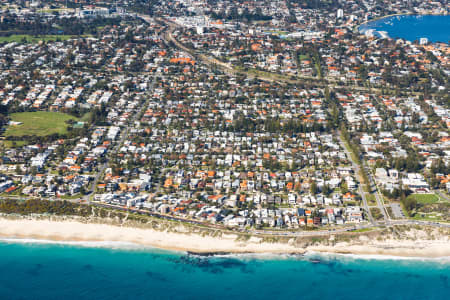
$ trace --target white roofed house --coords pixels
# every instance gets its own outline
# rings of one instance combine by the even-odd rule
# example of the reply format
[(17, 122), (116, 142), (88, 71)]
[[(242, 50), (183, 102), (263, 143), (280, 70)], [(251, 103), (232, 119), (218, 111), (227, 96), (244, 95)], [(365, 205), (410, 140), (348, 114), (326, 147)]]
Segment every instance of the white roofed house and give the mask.
[(290, 193), (289, 195), (288, 193), (288, 201), (290, 205), (295, 205), (296, 203), (297, 198), (295, 194)]
[(351, 206), (346, 208), (346, 222), (353, 223), (358, 223), (363, 221), (363, 214), (359, 206)]
[(339, 178), (332, 178), (325, 183), (332, 189), (334, 189), (338, 187), (341, 181), (341, 179)]
[(394, 169), (389, 170), (389, 172), (387, 171), (383, 168), (377, 168), (375, 172), (375, 176), (378, 183), (380, 185), (385, 189), (391, 191), (395, 188), (398, 188), (398, 171)]
[(245, 225), (247, 222), (247, 218), (246, 218), (242, 216), (239, 216), (232, 218), (225, 221), (224, 219), (224, 224), (228, 226), (232, 226), (234, 227), (241, 226), (245, 226)]
[(31, 158), (31, 165), (32, 167), (36, 167), (39, 169), (43, 168), (45, 164), (46, 160), (48, 156), (48, 153), (46, 152), (42, 153), (39, 153), (34, 157)]
[(429, 184), (427, 183), (422, 175), (418, 173), (407, 173), (407, 178), (403, 178), (402, 180), (402, 184), (410, 189), (414, 192), (419, 193), (428, 193), (429, 191)]
[(95, 148), (91, 151), (96, 155), (100, 155), (101, 156), (105, 154), (107, 149), (105, 148), (107, 147), (100, 146)]
[(355, 190), (357, 187), (357, 185), (352, 176), (346, 176), (345, 179), (348, 189), (353, 190)]

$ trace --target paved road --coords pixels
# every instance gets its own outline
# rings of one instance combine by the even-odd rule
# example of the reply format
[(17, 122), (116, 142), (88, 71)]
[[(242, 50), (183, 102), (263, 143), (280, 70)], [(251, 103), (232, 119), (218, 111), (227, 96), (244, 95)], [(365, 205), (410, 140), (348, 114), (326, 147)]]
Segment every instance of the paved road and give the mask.
[[(280, 78), (274, 79), (274, 77), (269, 77), (261, 74), (257, 75), (246, 72), (236, 70), (233, 66), (211, 57), (198, 53), (194, 50), (187, 47), (180, 43), (173, 37), (172, 33), (178, 25), (175, 24), (166, 20), (159, 20), (169, 26), (169, 30), (164, 33), (163, 35), (166, 41), (171, 42), (180, 49), (192, 55), (197, 59), (200, 59), (205, 65), (210, 66), (218, 67), (227, 74), (232, 75), (241, 74), (251, 78), (256, 78), (268, 81), (282, 81), (290, 83), (299, 83), (298, 79)], [(374, 225), (376, 223), (372, 216), (363, 190), (362, 189), (361, 185), (359, 185), (359, 192), (362, 197), (364, 207), (368, 214), (370, 222)], [(386, 222), (390, 222), (384, 208), (381, 200), (378, 194), (376, 194), (377, 204)], [(360, 167), (352, 159), (350, 154), (341, 141), (342, 145), (350, 159), (357, 174), (359, 173)], [(359, 90), (368, 90), (365, 88), (361, 88), (353, 86), (337, 86), (336, 84), (332, 83), (331, 87), (338, 88), (349, 88)], [(140, 16), (149, 23), (150, 18), (146, 16)], [(300, 78), (302, 79), (317, 80), (317, 78), (311, 78)]]
[[(389, 224), (390, 218), (387, 213), (384, 207), (384, 204), (378, 192), (375, 182), (372, 177), (371, 173), (368, 167), (364, 164), (364, 173), (368, 174), (369, 184), (369, 189), (371, 193), (374, 187), (375, 191), (374, 195), (375, 195), (377, 206), (383, 215), (384, 223)], [(353, 160), (352, 156), (350, 152), (345, 145), (340, 132), (338, 132), (341, 147), (343, 148), (346, 154), (349, 158), (352, 164), (353, 169), (355, 170), (355, 174), (360, 174), (361, 168), (359, 164)], [(374, 220), (367, 202), (367, 197), (366, 199), (365, 193), (362, 187), (362, 184), (359, 184), (358, 189), (359, 192), (362, 197), (363, 201), (364, 208), (367, 212), (369, 217), (369, 221), (374, 225), (380, 223)]]
[(450, 201), (450, 198), (445, 194), (440, 191), (438, 191), (439, 196), (448, 201)]
[[(271, 230), (248, 230), (242, 229), (237, 231), (255, 235), (266, 236), (295, 237), (318, 236), (325, 236), (348, 232), (350, 232), (361, 229), (366, 229), (383, 226), (384, 224), (374, 222), (374, 224), (370, 223), (366, 223), (350, 225), (328, 229), (307, 231), (293, 231), (287, 230), (283, 231)], [(212, 229), (232, 231), (222, 225), (213, 224), (196, 220), (183, 218), (176, 216), (161, 214), (135, 208), (128, 208), (121, 206), (104, 203), (95, 202), (87, 203), (83, 198), (73, 199), (69, 199), (49, 198), (50, 201), (66, 201), (88, 205), (92, 205), (100, 207), (119, 210), (127, 212), (131, 212), (171, 221), (178, 221), (210, 228)], [(445, 223), (410, 220), (406, 219), (404, 220), (392, 220), (388, 226), (401, 225), (414, 225), (429, 226), (441, 228), (450, 228), (450, 223)], [(18, 200), (40, 199), (36, 197), (6, 196), (1, 197)]]
[[(243, 232), (258, 235), (291, 236), (295, 237), (300, 236), (308, 236), (329, 235), (357, 230), (360, 229), (371, 228), (375, 226), (385, 225), (374, 220), (370, 212), (364, 192), (359, 184), (359, 191), (362, 196), (364, 208), (368, 213), (370, 224), (360, 224), (351, 226), (315, 231), (286, 231), (264, 230), (240, 230)], [(75, 199), (67, 199), (66, 201), (77, 203), (87, 204), (143, 214), (159, 218), (175, 221), (185, 222), (198, 225), (205, 226), (215, 229), (226, 229), (224, 226), (205, 223), (195, 220), (187, 219), (174, 216), (159, 214), (143, 210), (124, 207), (95, 202), (89, 203), (89, 196)], [(136, 120), (140, 113), (146, 109), (149, 99), (137, 113), (136, 112), (124, 130), (121, 131), (120, 139), (109, 154), (109, 156), (118, 151), (125, 140), (128, 136), (130, 127)], [(450, 224), (444, 223), (422, 221), (404, 220), (393, 220), (385, 223), (388, 225), (421, 225), (445, 228), (450, 228)], [(236, 70), (222, 62), (203, 55), (199, 57), (208, 65), (219, 65), (225, 68), (231, 73), (236, 74)], [(90, 190), (92, 194), (101, 176), (108, 165), (109, 160), (107, 156), (107, 161), (99, 167), (99, 171), (94, 179)], [(170, 31), (165, 33), (164, 38), (173, 42), (176, 46), (189, 53), (192, 50), (185, 47), (175, 40)], [(342, 147), (351, 161), (355, 171), (359, 174), (360, 166), (353, 161), (350, 153), (345, 146), (339, 133), (340, 142)], [(37, 197), (3, 196), (5, 198), (20, 200), (37, 199)], [(243, 73), (245, 76), (256, 77), (263, 80), (268, 80), (262, 76), (250, 75), (247, 73)], [(379, 208), (383, 208), (382, 200), (377, 198), (377, 204)], [(152, 19), (148, 16), (140, 15), (140, 17), (148, 22)], [(156, 78), (154, 77), (149, 90), (153, 90)], [(61, 201), (66, 199), (50, 198), (51, 201)], [(387, 217), (384, 209), (380, 209), (385, 217), (385, 221), (387, 221)], [(339, 86), (339, 88), (351, 88), (355, 89), (355, 87), (343, 86)], [(449, 198), (440, 193), (443, 198), (449, 200)], [(373, 180), (370, 175), (371, 186)]]
[[(118, 152), (121, 146), (128, 137), (129, 135), (130, 125), (134, 127), (134, 122), (136, 121), (138, 116), (144, 112), (147, 108), (150, 97), (146, 97), (146, 102), (142, 105), (141, 109), (134, 114), (131, 119), (127, 124), (125, 128), (121, 129), (120, 138), (116, 143), (113, 149), (108, 153), (106, 157), (106, 161), (100, 166), (98, 172), (97, 172), (91, 187), (89, 191), (89, 195), (83, 197), (83, 200), (90, 201), (91, 196), (94, 192), (97, 185), (104, 172), (109, 164), (109, 157), (114, 154)], [(153, 91), (156, 80), (156, 74), (154, 74), (153, 79), (148, 90), (149, 91)]]
[[(166, 42), (172, 42), (175, 46), (201, 60), (205, 65), (210, 66), (219, 67), (227, 74), (234, 75), (241, 74), (251, 78), (256, 78), (267, 81), (283, 81), (289, 83), (299, 83), (299, 80), (304, 79), (316, 80), (318, 84), (317, 78), (308, 78), (290, 79), (285, 77), (274, 80), (273, 77), (251, 74), (237, 70), (230, 65), (221, 61), (203, 54), (196, 53), (193, 49), (188, 48), (180, 43), (173, 37), (172, 33), (177, 26), (173, 23), (164, 19), (157, 20), (170, 28), (164, 32), (162, 36)], [(316, 231), (305, 231), (295, 232), (285, 231), (281, 232), (264, 230), (246, 231), (249, 233), (260, 235), (302, 236), (328, 235), (372, 227), (382, 225), (374, 220), (370, 212), (365, 195), (360, 184), (359, 191), (362, 196), (364, 208), (368, 213), (370, 224), (365, 224), (339, 228)], [(398, 225), (405, 224), (416, 224), (450, 228), (450, 224), (415, 221), (410, 220), (390, 221), (389, 217), (386, 213), (382, 199), (381, 200), (378, 191), (375, 195), (377, 201), (377, 205), (383, 214), (386, 224)], [(97, 203), (92, 204), (102, 206), (106, 206), (118, 209), (131, 211), (171, 220), (180, 221), (216, 228), (222, 228), (222, 226), (207, 224), (198, 221), (171, 216), (152, 213), (140, 210), (137, 210)], [(351, 161), (355, 171), (359, 173), (360, 167), (357, 163), (353, 161), (351, 155), (345, 146), (339, 133), (340, 143)], [(342, 88), (365, 91), (374, 91), (377, 89), (368, 89), (363, 87), (347, 86), (341, 86), (331, 83), (331, 88)], [(116, 146), (117, 150), (127, 137), (129, 129), (129, 124)], [(152, 18), (146, 15), (139, 15), (140, 18), (150, 23)], [(145, 109), (146, 105), (144, 105), (141, 111), (134, 116), (131, 125), (139, 114), (139, 113)], [(369, 175), (370, 185), (375, 184), (369, 171)], [(103, 171), (107, 165), (107, 161), (102, 167)], [(155, 77), (150, 87), (153, 88)], [(99, 177), (96, 177), (95, 183), (97, 183)], [(82, 199), (74, 199), (76, 202)], [(97, 184), (93, 184), (94, 189)]]
[[(381, 93), (385, 87), (369, 87), (357, 86), (353, 84), (340, 84), (336, 78), (330, 77), (321, 78), (310, 76), (287, 76), (279, 73), (263, 72), (251, 72), (239, 69), (229, 63), (226, 63), (214, 57), (209, 56), (194, 49), (189, 48), (177, 41), (172, 34), (175, 29), (181, 26), (164, 18), (154, 18), (153, 20), (168, 27), (168, 28), (163, 35), (165, 42), (171, 42), (178, 48), (188, 53), (204, 64), (211, 67), (219, 69), (226, 74), (231, 75), (243, 75), (249, 78), (255, 78), (263, 81), (296, 84), (312, 83), (316, 86), (324, 87), (327, 86), (334, 89), (345, 89), (351, 91), (367, 92), (372, 93), (374, 92)], [(139, 15), (137, 16), (149, 23), (151, 23), (152, 19), (151, 17), (144, 15)], [(423, 95), (423, 92), (409, 92), (413, 95)]]
[(385, 208), (383, 199), (379, 192), (378, 188), (374, 179), (373, 178), (370, 168), (366, 165), (365, 160), (363, 163), (365, 173), (366, 173), (369, 180), (369, 185), (371, 193), (373, 190), (377, 204), (378, 209), (380, 210), (383, 215), (384, 221), (388, 224), (390, 221), (390, 217), (387, 212)]
[[(355, 170), (355, 174), (358, 174), (360, 171), (360, 166), (354, 161), (350, 152), (347, 148), (344, 141), (343, 140), (340, 132), (338, 132), (338, 134), (339, 142), (344, 151), (352, 164), (353, 169)], [(358, 191), (362, 198), (364, 208), (368, 215), (369, 220), (372, 225), (376, 225), (376, 223), (372, 215), (369, 207), (367, 201), (364, 190), (362, 188), (362, 184), (358, 184)]]

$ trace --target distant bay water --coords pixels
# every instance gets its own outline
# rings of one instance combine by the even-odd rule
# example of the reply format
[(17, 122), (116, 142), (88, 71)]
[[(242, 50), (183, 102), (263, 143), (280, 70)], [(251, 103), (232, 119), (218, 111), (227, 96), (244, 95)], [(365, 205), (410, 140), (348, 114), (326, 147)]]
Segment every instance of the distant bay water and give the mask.
[(449, 43), (450, 39), (450, 15), (401, 15), (397, 16), (392, 16), (380, 19), (363, 24), (359, 28), (360, 32), (365, 32), (368, 30), (372, 29), (378, 32), (382, 31), (387, 32), (388, 36), (392, 38), (402, 38), (411, 41), (420, 40), (420, 38), (426, 38), (431, 42), (440, 42)]
[(0, 294), (2, 299), (77, 299), (234, 299), (334, 299), (448, 299), (450, 291), (450, 261), (445, 259), (429, 260), (403, 259), (374, 259), (370, 257), (337, 256), (327, 255), (285, 256), (251, 255), (212, 257), (202, 257), (151, 249), (142, 249), (124, 245), (126, 249), (115, 249), (116, 244), (88, 244), (84, 246), (80, 244), (49, 244), (32, 241), (2, 241), (0, 245)]

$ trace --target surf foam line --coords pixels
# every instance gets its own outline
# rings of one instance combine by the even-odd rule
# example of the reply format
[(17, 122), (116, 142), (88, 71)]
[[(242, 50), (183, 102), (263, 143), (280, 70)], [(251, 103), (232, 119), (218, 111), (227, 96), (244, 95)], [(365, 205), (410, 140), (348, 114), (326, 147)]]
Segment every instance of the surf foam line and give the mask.
[(325, 261), (333, 259), (342, 260), (398, 260), (425, 261), (446, 263), (450, 264), (450, 256), (439, 257), (399, 256), (390, 255), (339, 253), (330, 252), (308, 251), (304, 254), (288, 253), (235, 253), (231, 252), (227, 253), (213, 253), (206, 255), (199, 255), (185, 251), (178, 251), (143, 245), (131, 242), (109, 241), (77, 241), (55, 240), (28, 238), (12, 238), (0, 237), (0, 243), (20, 244), (51, 245), (64, 245), (76, 247), (91, 248), (100, 248), (116, 250), (133, 251), (145, 251), (152, 252), (169, 253), (183, 255), (191, 255), (206, 258), (215, 258), (249, 260), (297, 260), (314, 261), (317, 259)]
[(42, 239), (26, 238), (4, 238), (0, 237), (0, 242), (4, 243), (19, 244), (42, 244), (65, 245), (76, 246), (80, 247), (93, 248), (103, 248), (131, 250), (158, 249), (149, 246), (145, 246), (129, 242), (109, 241), (77, 241), (55, 240)]
[(423, 261), (430, 261), (450, 263), (450, 256), (434, 257), (409, 256), (397, 256), (393, 255), (373, 254), (363, 254), (345, 253), (323, 252), (313, 251), (309, 251), (304, 254), (305, 259), (323, 258), (324, 259), (338, 259), (361, 260), (400, 260)]

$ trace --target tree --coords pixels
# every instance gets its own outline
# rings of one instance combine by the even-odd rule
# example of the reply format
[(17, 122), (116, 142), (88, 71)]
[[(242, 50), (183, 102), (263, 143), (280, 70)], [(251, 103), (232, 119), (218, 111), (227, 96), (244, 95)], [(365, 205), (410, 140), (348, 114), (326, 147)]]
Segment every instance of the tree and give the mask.
[(417, 200), (413, 197), (405, 197), (407, 198), (403, 198), (401, 201), (405, 208), (408, 212), (409, 216), (417, 207)]
[(341, 192), (342, 194), (346, 194), (348, 191), (348, 187), (346, 181), (343, 181), (341, 184)]
[(444, 162), (443, 162), (442, 158), (440, 158), (432, 163), (431, 168), (431, 172), (434, 174), (440, 173), (443, 174), (448, 174), (449, 172), (448, 168), (446, 167)]
[(311, 185), (310, 186), (310, 192), (312, 195), (316, 195), (318, 191), (318, 189), (317, 185), (315, 181), (312, 181)]
[(18, 165), (16, 165), (16, 173), (17, 175), (21, 175), (22, 174), (22, 170), (20, 166)]
[(331, 194), (332, 193), (332, 189), (330, 188), (328, 184), (325, 184), (322, 191), (324, 195), (325, 194), (327, 196)]
[(414, 154), (410, 155), (409, 154), (407, 160), (406, 164), (406, 168), (408, 172), (416, 172), (419, 170), (420, 170), (419, 158)]

